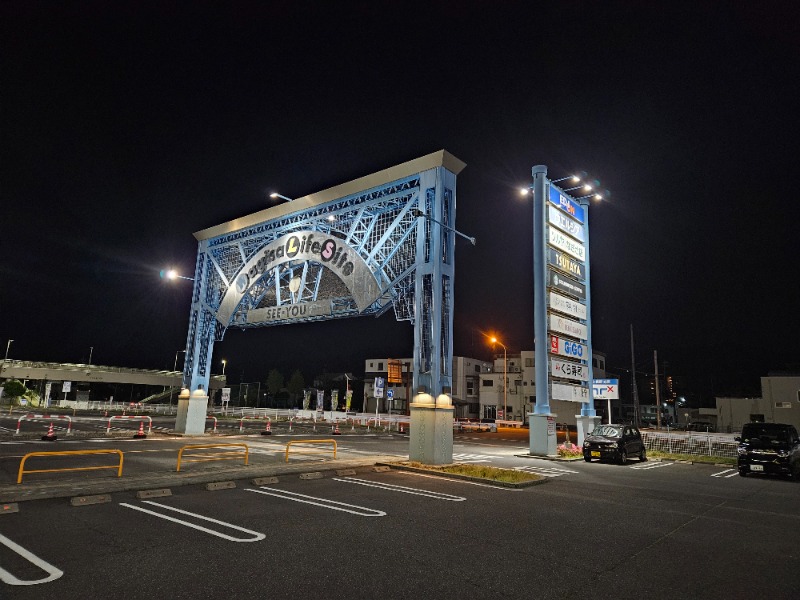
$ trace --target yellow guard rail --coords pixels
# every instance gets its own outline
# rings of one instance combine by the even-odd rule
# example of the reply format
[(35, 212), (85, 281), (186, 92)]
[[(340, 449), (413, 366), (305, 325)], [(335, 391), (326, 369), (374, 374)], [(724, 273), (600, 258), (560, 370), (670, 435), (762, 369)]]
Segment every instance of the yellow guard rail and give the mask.
[[(223, 443), (221, 444), (212, 444), (188, 445), (181, 447), (178, 454), (177, 471), (181, 471), (181, 462), (205, 462), (223, 460), (230, 460), (244, 457), (244, 465), (248, 465), (249, 453), (249, 447), (243, 443)], [(183, 455), (184, 450), (191, 449), (223, 448), (221, 447), (240, 447), (244, 448), (244, 452), (238, 451), (229, 451), (210, 454), (204, 454), (190, 455), (184, 460)]]
[[(332, 444), (333, 448), (333, 458), (336, 459), (337, 443), (335, 439), (323, 439), (321, 440), (297, 440), (289, 441), (286, 446), (285, 457), (285, 462), (287, 462), (288, 464), (290, 448), (293, 444)], [(321, 450), (319, 451), (301, 452), (301, 454), (325, 454), (330, 450)]]
[[(99, 450), (54, 451), (38, 452), (34, 452), (24, 455), (21, 460), (18, 473), (17, 484), (21, 484), (23, 474), (68, 471), (76, 471), (106, 469), (117, 469), (117, 476), (121, 478), (122, 474), (124, 457), (122, 451), (111, 449), (103, 449)], [(79, 467), (73, 467), (54, 469), (41, 469), (24, 471), (24, 465), (28, 458), (36, 456), (65, 456), (88, 455), (95, 455), (98, 454), (116, 454), (120, 457), (118, 465)]]

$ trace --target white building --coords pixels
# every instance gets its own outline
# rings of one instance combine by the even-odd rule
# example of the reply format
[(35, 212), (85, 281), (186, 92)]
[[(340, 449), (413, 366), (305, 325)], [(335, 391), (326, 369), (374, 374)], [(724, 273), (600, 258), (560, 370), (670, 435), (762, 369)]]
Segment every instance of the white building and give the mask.
[[(480, 419), (496, 419), (515, 420), (527, 422), (527, 414), (533, 411), (536, 399), (535, 374), (535, 350), (506, 355), (500, 354), (495, 358), (491, 372), (483, 373), (480, 378)], [(551, 412), (556, 414), (558, 422), (572, 425), (576, 424), (575, 415), (580, 413), (581, 404), (573, 402), (550, 400)], [(594, 351), (593, 356), (593, 379), (601, 379), (606, 377), (605, 364), (605, 354)], [(603, 415), (606, 408), (606, 401), (596, 401), (597, 415)], [(507, 365), (507, 373), (503, 373)]]
[(740, 432), (743, 424), (754, 421), (791, 424), (800, 430), (800, 375), (792, 374), (769, 373), (766, 377), (761, 377), (762, 398), (716, 398), (716, 414), (712, 420), (718, 431), (725, 432)]
[[(415, 391), (411, 389), (412, 365), (413, 359), (409, 358), (396, 359), (380, 358), (370, 358), (365, 361), (364, 378), (365, 409), (368, 413), (376, 410), (375, 385), (375, 377), (382, 377), (384, 381), (384, 397), (378, 400), (378, 409), (382, 412), (392, 411), (406, 414), (408, 410), (408, 399), (413, 397)], [(454, 417), (459, 418), (477, 418), (479, 413), (479, 388), (481, 374), (491, 372), (492, 367), (491, 363), (466, 357), (454, 356), (452, 368), (452, 383), (451, 396), (455, 410)], [(388, 383), (389, 360), (399, 360), (402, 366), (401, 383)], [(388, 397), (390, 389), (393, 397), (390, 401)]]

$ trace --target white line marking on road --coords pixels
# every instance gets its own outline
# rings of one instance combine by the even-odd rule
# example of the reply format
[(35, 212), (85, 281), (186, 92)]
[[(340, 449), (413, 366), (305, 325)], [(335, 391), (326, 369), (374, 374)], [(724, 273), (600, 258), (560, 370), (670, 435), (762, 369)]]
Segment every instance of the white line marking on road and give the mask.
[(491, 462), (491, 459), (495, 457), (489, 455), (475, 454), (469, 453), (453, 453), (453, 459), (459, 462), (471, 463), (484, 462)]
[(467, 498), (437, 492), (422, 490), (415, 488), (385, 483), (376, 482), (350, 477), (343, 478), (333, 478), (334, 481), (356, 484), (371, 487), (415, 495), (441, 500), (456, 501), (465, 501)]
[(670, 466), (676, 463), (666, 462), (649, 462), (643, 463), (637, 465), (633, 465), (629, 468), (637, 470), (647, 470)]
[(726, 469), (726, 470), (711, 475), (711, 477), (725, 478), (729, 478), (738, 475), (738, 469)]
[(253, 535), (255, 537), (245, 539), (233, 537), (223, 533), (166, 515), (137, 506), (125, 503), (119, 505), (149, 514), (167, 520), (196, 529), (233, 542), (253, 542), (263, 540), (266, 536), (265, 534), (246, 529), (238, 526), (201, 515), (151, 501), (145, 500), (142, 502), (193, 517), (202, 520), (211, 522), (239, 531)]
[(523, 466), (521, 467), (515, 467), (514, 470), (527, 471), (548, 477), (557, 477), (570, 474), (577, 474), (580, 472), (574, 470), (552, 467)]
[(0, 581), (10, 585), (33, 585), (50, 582), (61, 577), (63, 572), (30, 552), (4, 536), (0, 533), (0, 544), (4, 545), (44, 571), (48, 573), (48, 577), (36, 580), (20, 580), (10, 573), (0, 567)]
[(437, 475), (430, 475), (421, 473), (409, 472), (402, 472), (407, 475), (422, 477), (434, 479), (441, 481), (452, 483), (474, 485), (474, 486), (490, 488), (494, 490), (499, 490), (515, 492), (521, 492), (524, 490), (520, 488), (500, 487), (494, 485), (477, 482), (458, 479), (452, 479)]
[[(372, 517), (379, 517), (386, 516), (386, 512), (368, 508), (306, 495), (272, 488), (262, 487), (258, 489), (247, 488), (246, 491), (263, 494), (285, 499), (349, 513), (359, 516)], [(348, 507), (359, 510), (352, 510), (340, 507)]]

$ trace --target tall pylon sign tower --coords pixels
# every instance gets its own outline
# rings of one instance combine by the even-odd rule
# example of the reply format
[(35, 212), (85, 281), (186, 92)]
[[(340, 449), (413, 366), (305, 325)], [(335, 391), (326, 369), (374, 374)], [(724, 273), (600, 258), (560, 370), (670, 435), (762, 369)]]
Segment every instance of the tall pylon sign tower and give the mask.
[(564, 189), (555, 184), (570, 178), (551, 181), (547, 176), (547, 168), (542, 165), (532, 167), (534, 208), (533, 213), (534, 307), (536, 399), (533, 413), (529, 414), (530, 430), (530, 454), (544, 456), (555, 456), (557, 443), (555, 424), (557, 415), (551, 413), (550, 400), (572, 401), (582, 406), (577, 416), (580, 440), (585, 432), (591, 431), (598, 420), (592, 399), (592, 355), (588, 196), (576, 198), (567, 193), (575, 188)]
[[(362, 316), (379, 316), (392, 309), (397, 320), (410, 321), (414, 327), (412, 429), (411, 458), (432, 464), (452, 461), (452, 405), (447, 394), (451, 389), (456, 190), (456, 178), (466, 164), (442, 150), (334, 187), (286, 202), (195, 233), (198, 248), (181, 396), (176, 426), (179, 432), (196, 434), (204, 432), (208, 385), (214, 345), (230, 327), (243, 329)], [(449, 415), (449, 434), (444, 433)]]

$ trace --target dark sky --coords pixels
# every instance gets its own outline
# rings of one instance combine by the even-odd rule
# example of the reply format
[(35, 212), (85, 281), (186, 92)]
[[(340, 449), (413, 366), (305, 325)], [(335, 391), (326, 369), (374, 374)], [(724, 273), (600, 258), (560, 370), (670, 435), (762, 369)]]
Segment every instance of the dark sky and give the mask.
[[(11, 358), (84, 362), (93, 346), (93, 363), (171, 369), (176, 351), (185, 347), (191, 285), (164, 285), (157, 272), (170, 264), (192, 273), (197, 246), (191, 233), (266, 207), (271, 189), (296, 198), (444, 148), (468, 164), (458, 179), (457, 228), (478, 239), (476, 248), (459, 241), (456, 253), (454, 354), (490, 358), (479, 331), (496, 330), (511, 350), (533, 349), (531, 204), (516, 193), (536, 164), (546, 164), (553, 179), (580, 169), (599, 179), (613, 196), (590, 210), (594, 344), (615, 368), (630, 366), (629, 324), (634, 324), (638, 366), (651, 372), (654, 348), (673, 374), (714, 382), (717, 394), (759, 388), (759, 376), (800, 364), (797, 161), (800, 64), (798, 15), (791, 2), (460, 2), (162, 2), (1, 2), (0, 161), (0, 340), (13, 339)], [(382, 317), (229, 333), (215, 348), (215, 363), (225, 356), (232, 381), (264, 379), (270, 368), (302, 369), (307, 378), (322, 370), (362, 372), (364, 358), (411, 355), (411, 325), (395, 322), (391, 311)]]

